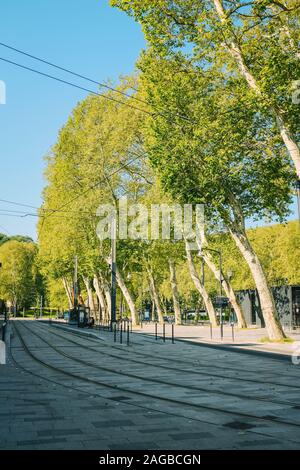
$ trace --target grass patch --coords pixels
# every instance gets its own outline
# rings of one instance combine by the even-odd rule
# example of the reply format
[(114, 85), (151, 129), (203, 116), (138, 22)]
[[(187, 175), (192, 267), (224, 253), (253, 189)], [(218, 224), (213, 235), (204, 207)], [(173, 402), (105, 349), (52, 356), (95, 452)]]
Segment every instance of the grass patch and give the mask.
[(286, 343), (290, 344), (295, 342), (294, 341), (291, 337), (290, 339), (289, 337), (278, 340), (271, 340), (271, 339), (267, 337), (264, 337), (259, 340), (262, 343), (267, 343), (284, 344)]

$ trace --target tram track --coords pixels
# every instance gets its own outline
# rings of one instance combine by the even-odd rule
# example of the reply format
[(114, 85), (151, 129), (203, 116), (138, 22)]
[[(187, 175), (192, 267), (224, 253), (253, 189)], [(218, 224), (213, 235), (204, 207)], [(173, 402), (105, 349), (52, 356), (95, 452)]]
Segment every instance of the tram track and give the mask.
[[(179, 418), (191, 423), (191, 421), (215, 427), (216, 429), (220, 429), (220, 424), (209, 421), (202, 418), (200, 419), (194, 416), (187, 416), (173, 412), (159, 409), (131, 402), (126, 402), (126, 406), (136, 408), (140, 410), (144, 410), (147, 414), (151, 413), (165, 415), (171, 418)], [(62, 383), (63, 382), (51, 379), (26, 368), (19, 362), (15, 358), (10, 347), (10, 355), (11, 359), (15, 365), (17, 367), (24, 372), (37, 378), (52, 384), (53, 385), (62, 387), (66, 389), (70, 390), (70, 385)], [(92, 395), (88, 392), (81, 388), (75, 387), (72, 383), (72, 390), (79, 392), (81, 394), (86, 395), (89, 400), (92, 398), (100, 398), (113, 403), (113, 404), (118, 403), (124, 406), (124, 402), (115, 398), (106, 397), (94, 391)], [(20, 333), (15, 329), (18, 337), (23, 345), (23, 349), (28, 355), (34, 363), (38, 363), (56, 372), (57, 368), (46, 364), (33, 356), (20, 336)], [(69, 376), (68, 372), (63, 372), (64, 375)], [(289, 440), (294, 443), (298, 441)], [(264, 435), (269, 436), (265, 432)]]
[[(69, 342), (84, 347), (89, 350), (99, 353), (99, 349), (101, 349), (101, 353), (109, 357), (115, 358), (124, 361), (128, 361), (138, 364), (152, 366), (167, 370), (171, 370), (181, 372), (187, 374), (197, 375), (201, 374), (210, 377), (233, 380), (244, 382), (256, 383), (262, 385), (268, 384), (269, 385), (285, 387), (298, 390), (300, 389), (300, 385), (290, 384), (281, 384), (283, 383), (267, 380), (261, 380), (234, 376), (234, 377), (222, 374), (209, 372), (205, 372), (202, 370), (191, 370), (186, 367), (184, 370), (177, 367), (172, 367), (160, 364), (150, 364), (139, 359), (134, 358), (123, 357), (119, 355), (103, 351), (103, 349), (117, 349), (124, 352), (124, 348), (113, 345), (113, 346), (103, 343), (99, 344), (99, 342), (96, 338), (94, 341), (97, 345), (97, 349), (91, 346), (83, 345), (79, 342), (68, 339)], [(162, 356), (156, 355), (155, 356), (137, 351), (128, 351), (127, 349), (126, 353), (138, 355), (142, 357), (146, 357), (152, 360), (155, 359), (160, 359), (165, 361), (174, 363), (175, 362), (186, 364), (186, 362), (167, 358)], [(195, 364), (194, 367), (209, 369), (212, 367), (219, 369), (220, 367), (214, 364), (213, 366), (200, 364)], [(242, 371), (232, 368), (226, 366), (226, 370), (229, 370), (233, 372), (239, 373)], [(66, 339), (64, 335), (60, 335), (54, 332), (52, 333), (62, 339)], [(285, 378), (290, 379), (298, 378), (295, 376), (284, 375)], [(68, 334), (76, 336), (78, 339), (78, 334), (67, 331)], [(248, 372), (253, 373), (255, 372), (246, 370), (241, 372), (248, 373)], [(86, 338), (81, 338), (85, 341), (89, 341)], [(224, 371), (224, 365), (221, 369)]]
[[(186, 366), (186, 361), (178, 359), (171, 359), (166, 356), (155, 355), (155, 358), (174, 363), (180, 363)], [(131, 353), (137, 355), (153, 359), (152, 355), (144, 353), (135, 349), (135, 352), (128, 350), (127, 353), (129, 354)], [(104, 343), (103, 338), (98, 337), (98, 338), (93, 339), (93, 342), (97, 343), (98, 346), (111, 347)], [(210, 368), (212, 366), (205, 364), (200, 364), (199, 360), (193, 362), (194, 367)], [(227, 365), (226, 370), (239, 373), (243, 372), (242, 370)], [(77, 332), (69, 331), (65, 328), (62, 329), (75, 337), (81, 336), (82, 339), (86, 339)], [(282, 376), (292, 379), (299, 378), (297, 375), (284, 373)], [(142, 334), (148, 343), (153, 344), (153, 340), (151, 341), (148, 339), (152, 337), (152, 335)], [(213, 364), (213, 367), (216, 369), (224, 370), (224, 367), (217, 364)], [(141, 341), (142, 342), (135, 342), (133, 346), (144, 346), (145, 342)], [(236, 350), (234, 351), (226, 351), (227, 354), (238, 354), (242, 352)], [(123, 347), (114, 344), (112, 348), (117, 349), (124, 351)], [(257, 370), (247, 369), (247, 373), (257, 373)], [(58, 329), (60, 329), (60, 325), (54, 322), (53, 325)], [(278, 362), (274, 358), (270, 356), (269, 360)], [(219, 345), (216, 345), (214, 350), (218, 351)], [(211, 349), (214, 349), (213, 345), (209, 345)], [(46, 325), (46, 323), (38, 323), (41, 324)], [(99, 340), (101, 340), (101, 345), (99, 344)], [(192, 341), (190, 344), (193, 345)], [(52, 323), (49, 324), (52, 325)], [(201, 346), (201, 344), (198, 345)]]
[[(70, 372), (47, 363), (36, 356), (30, 349), (21, 334), (18, 327), (14, 324), (15, 329), (26, 351), (36, 360), (42, 364), (55, 370), (68, 375), (74, 379), (78, 379), (117, 391), (121, 391), (128, 394), (139, 396), (144, 398), (162, 401), (199, 410), (211, 411), (217, 413), (221, 413), (224, 415), (237, 416), (240, 418), (246, 418), (262, 422), (274, 422), (277, 424), (286, 425), (296, 427), (300, 427), (300, 424), (286, 420), (282, 420), (278, 417), (262, 416), (245, 412), (230, 410), (209, 405), (192, 403), (181, 399), (179, 400), (168, 397), (155, 395), (141, 391), (133, 390), (123, 386), (107, 384), (107, 383)], [(145, 378), (141, 377), (132, 376), (132, 374), (122, 373), (105, 368), (71, 356), (60, 350), (50, 342), (26, 326), (24, 329), (44, 342), (58, 354), (78, 363), (84, 364), (89, 367), (96, 368), (104, 371), (121, 375), (140, 380), (146, 381)], [(174, 387), (179, 386), (176, 384), (159, 381), (158, 383)], [(207, 389), (203, 390), (198, 390), (213, 393), (217, 393), (220, 395), (224, 395), (221, 391), (213, 392)], [(280, 404), (288, 405), (288, 403), (284, 402)], [(189, 384), (185, 388), (190, 389)], [(152, 379), (148, 379), (147, 382), (152, 381)], [(241, 399), (245, 399), (244, 395)]]

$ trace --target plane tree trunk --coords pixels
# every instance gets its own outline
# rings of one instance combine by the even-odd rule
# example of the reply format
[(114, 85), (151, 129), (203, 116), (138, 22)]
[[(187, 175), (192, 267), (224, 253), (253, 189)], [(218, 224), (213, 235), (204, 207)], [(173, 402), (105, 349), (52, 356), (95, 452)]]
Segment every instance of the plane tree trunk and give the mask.
[(108, 317), (107, 306), (105, 296), (102, 285), (101, 284), (97, 275), (98, 274), (94, 274), (93, 283), (96, 294), (99, 302), (100, 308), (100, 319), (101, 321)]
[(259, 297), (262, 313), (268, 334), (269, 339), (274, 340), (281, 340), (285, 338), (285, 335), (278, 316), (272, 292), (262, 265), (246, 234), (244, 219), (239, 203), (233, 197), (232, 204), (232, 209), (234, 216), (234, 220), (229, 223), (229, 230), (232, 237), (248, 265), (254, 280)]
[[(225, 273), (221, 272), (222, 280), (222, 286), (229, 301), (231, 305), (235, 312), (237, 319), (239, 328), (247, 328), (247, 323), (241, 306), (239, 303), (231, 284), (224, 274)], [(204, 231), (204, 228), (200, 228), (199, 232), (200, 241), (199, 248), (205, 262), (214, 275), (218, 282), (220, 281), (220, 270), (216, 265), (211, 254), (205, 248), (208, 244)]]
[(134, 325), (138, 325), (139, 323), (139, 318), (134, 299), (131, 293), (127, 287), (125, 283), (124, 279), (118, 267), (116, 267), (116, 276), (117, 282), (120, 288), (129, 308), (131, 315), (132, 324)]
[(72, 309), (73, 307), (72, 289), (66, 277), (64, 275), (62, 278), (63, 285), (68, 299), (69, 309)]
[(163, 323), (163, 313), (162, 308), (160, 302), (159, 295), (154, 277), (152, 272), (150, 268), (147, 268), (148, 275), (149, 279), (150, 288), (150, 292), (157, 312), (159, 323)]
[(214, 328), (215, 327), (218, 326), (218, 322), (216, 313), (213, 304), (205, 287), (201, 281), (198, 274), (192, 257), (192, 253), (189, 248), (187, 241), (186, 244), (186, 250), (187, 258), (190, 274), (196, 288), (200, 294), (202, 298), (207, 312), (209, 317), (210, 322)]
[(182, 324), (181, 310), (180, 305), (179, 298), (179, 294), (176, 276), (176, 268), (175, 263), (173, 260), (169, 259), (170, 281), (172, 291), (174, 308), (175, 317), (175, 321), (176, 325), (178, 325)]
[(93, 292), (91, 284), (91, 280), (87, 277), (83, 276), (83, 281), (85, 285), (88, 297), (88, 305), (90, 309), (91, 312), (95, 312), (93, 313), (96, 314), (96, 310)]
[(106, 301), (107, 308), (105, 311), (105, 316), (104, 320), (106, 321), (110, 321), (111, 317), (111, 289), (104, 275), (100, 272), (99, 273), (99, 277), (100, 283), (104, 292), (105, 297)]

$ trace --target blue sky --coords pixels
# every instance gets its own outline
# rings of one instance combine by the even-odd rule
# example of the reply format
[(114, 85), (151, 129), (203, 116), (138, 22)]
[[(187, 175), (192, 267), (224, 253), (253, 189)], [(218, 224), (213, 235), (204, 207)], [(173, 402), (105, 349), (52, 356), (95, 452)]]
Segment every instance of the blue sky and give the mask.
[[(145, 44), (139, 25), (118, 10), (110, 8), (108, 0), (1, 0), (0, 12), (1, 18), (0, 42), (6, 43), (102, 82), (112, 78), (115, 82), (120, 75), (131, 73), (140, 51)], [(0, 79), (6, 83), (7, 91), (7, 105), (0, 105), (0, 199), (15, 201), (36, 206), (40, 206), (42, 189), (45, 183), (43, 179), (44, 157), (56, 140), (59, 129), (63, 126), (76, 103), (85, 97), (86, 93), (19, 69), (0, 61)], [(0, 215), (0, 232), (6, 231), (10, 234), (26, 234), (36, 238), (36, 217), (19, 218)], [(90, 85), (73, 77), (7, 50), (0, 46), (0, 56), (83, 85)], [(23, 209), (0, 201), (0, 209), (14, 210)], [(294, 218), (296, 215), (296, 208), (294, 204)]]
[[(119, 10), (111, 8), (108, 0), (1, 0), (0, 12), (1, 18), (0, 42), (6, 43), (102, 82), (111, 79), (116, 81), (121, 74), (125, 75), (133, 71), (135, 62), (144, 43), (143, 36), (139, 26)], [(41, 202), (41, 194), (44, 184), (43, 176), (44, 162), (43, 158), (50, 148), (55, 143), (58, 131), (63, 125), (77, 102), (88, 94), (17, 68), (0, 61), (0, 79), (6, 83), (7, 93), (7, 104), (0, 107), (0, 199), (4, 199), (39, 206)], [(36, 238), (35, 224), (37, 219), (31, 217), (19, 218), (0, 215), (0, 233), (5, 230), (11, 234), (26, 234)], [(0, 47), (0, 56), (72, 81), (73, 77)], [(0, 209), (17, 210), (21, 208), (0, 202)], [(88, 83), (75, 79), (77, 84), (90, 86)]]

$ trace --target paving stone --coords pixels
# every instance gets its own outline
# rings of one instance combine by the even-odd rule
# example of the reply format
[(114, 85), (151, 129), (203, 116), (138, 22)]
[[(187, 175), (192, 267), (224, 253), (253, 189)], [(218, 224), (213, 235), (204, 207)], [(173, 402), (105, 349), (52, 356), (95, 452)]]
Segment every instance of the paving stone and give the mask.
[(58, 421), (63, 420), (66, 418), (55, 416), (51, 416), (49, 417), (38, 417), (34, 418), (34, 417), (29, 418), (25, 418), (24, 421), (24, 422), (28, 422), (32, 423), (36, 422), (51, 421), (57, 422)]
[[(102, 381), (117, 388), (114, 390), (77, 380), (44, 368), (29, 359), (15, 337), (12, 342), (15, 347), (12, 352), (19, 363), (33, 372), (62, 383), (54, 386), (48, 381), (20, 371), (10, 364), (1, 369), (0, 390), (3, 398), (0, 402), (0, 433), (6, 437), (0, 444), (0, 449), (127, 449), (220, 449), (299, 449), (300, 427), (280, 423), (281, 420), (295, 422), (299, 419), (298, 390), (291, 387), (300, 383), (300, 369), (270, 358), (243, 354), (232, 351), (223, 351), (186, 343), (166, 344), (133, 334), (131, 347), (114, 345), (111, 334), (106, 332), (97, 332), (106, 342), (95, 351), (68, 343), (69, 332), (64, 332), (64, 338), (59, 339), (48, 333), (48, 326), (32, 322), (32, 327), (42, 335), (49, 334), (49, 340), (68, 354), (99, 365), (107, 364), (104, 353), (109, 352), (119, 357), (109, 359), (110, 367), (141, 376), (139, 380), (88, 367), (61, 356), (32, 335), (27, 335), (35, 349), (34, 353), (61, 368)], [(191, 402), (195, 406), (188, 406), (136, 395), (136, 392)], [(78, 336), (70, 338), (86, 346), (96, 347), (92, 339)], [(144, 376), (148, 379), (155, 378), (181, 385), (186, 388), (141, 380)], [(239, 416), (239, 412), (254, 415), (253, 420)], [(238, 393), (241, 397), (226, 396), (223, 392)], [(189, 389), (190, 386), (203, 388), (207, 391)], [(265, 421), (254, 418), (259, 414), (265, 417)], [(121, 388), (131, 389), (133, 393), (127, 394)], [(141, 360), (145, 364), (138, 364), (130, 359)], [(263, 397), (265, 401), (249, 399)], [(282, 405), (278, 401), (291, 402)], [(222, 407), (228, 412), (222, 414)]]
[(57, 436), (62, 435), (64, 436), (75, 435), (83, 434), (83, 431), (80, 429), (46, 429), (48, 430), (37, 431), (37, 434), (40, 436), (46, 436), (53, 435)]
[(122, 426), (134, 426), (134, 422), (129, 420), (113, 420), (111, 421), (105, 421), (95, 422), (91, 423), (96, 427), (105, 429), (107, 427), (118, 427), (118, 428)]
[(65, 442), (65, 439), (42, 439), (38, 440), (38, 439), (36, 440), (30, 440), (18, 441), (17, 444), (19, 446), (35, 446), (45, 444), (60, 444), (63, 442)]
[(171, 438), (177, 441), (181, 441), (182, 440), (202, 438), (213, 437), (211, 434), (203, 432), (198, 432), (193, 433), (183, 433), (173, 434), (169, 434)]

